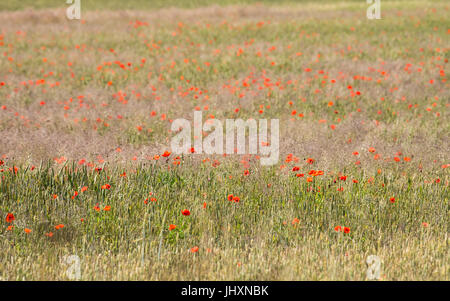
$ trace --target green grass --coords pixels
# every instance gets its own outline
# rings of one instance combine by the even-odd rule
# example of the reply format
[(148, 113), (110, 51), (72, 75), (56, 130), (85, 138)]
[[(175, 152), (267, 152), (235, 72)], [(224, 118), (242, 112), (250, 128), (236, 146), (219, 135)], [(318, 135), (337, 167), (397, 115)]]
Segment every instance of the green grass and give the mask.
[[(166, 7), (192, 8), (211, 5), (220, 5), (224, 6), (228, 5), (251, 4), (257, 3), (266, 4), (274, 3), (268, 0), (227, 0), (223, 1), (195, 0), (134, 0), (123, 2), (125, 1), (115, 0), (110, 1), (104, 0), (81, 0), (81, 4), (83, 8), (90, 9), (155, 9)], [(37, 9), (63, 7), (67, 7), (70, 5), (65, 3), (65, 1), (55, 0), (12, 0), (10, 1), (5, 1), (0, 4), (0, 10), (17, 10), (29, 8)], [(300, 0), (298, 1), (286, 0), (277, 1), (277, 4), (284, 4), (314, 2), (310, 0)]]
[[(194, 8), (215, 5), (221, 6), (236, 5), (250, 5), (254, 4), (273, 5), (298, 5), (317, 3), (317, 1), (309, 0), (279, 0), (275, 1), (269, 0), (224, 0), (220, 1), (202, 0), (131, 0), (127, 1), (115, 0), (81, 0), (82, 9), (93, 10), (102, 10), (106, 9), (119, 10), (147, 10), (173, 7), (182, 8)], [(0, 3), (0, 11), (5, 10), (37, 9), (58, 8), (68, 7), (64, 0), (10, 0)], [(320, 3), (334, 4), (332, 3), (348, 3), (359, 4), (363, 2), (362, 6), (367, 6), (364, 1), (356, 0), (325, 0)], [(385, 2), (393, 3), (397, 2), (401, 5), (406, 5), (407, 1), (409, 6), (412, 1), (402, 0), (390, 0)], [(421, 2), (445, 2), (444, 0), (426, 1)]]
[[(314, 177), (312, 184), (292, 173), (279, 176), (277, 168), (263, 169), (244, 176), (237, 163), (228, 162), (212, 170), (208, 163), (183, 162), (180, 167), (167, 169), (172, 165), (170, 160), (129, 169), (125, 177), (121, 176), (125, 169), (107, 166), (99, 172), (69, 164), (55, 170), (50, 162), (33, 170), (19, 169), (18, 173), (4, 172), (0, 188), (1, 211), (14, 213), (16, 217), (15, 226), (12, 232), (2, 228), (2, 258), (6, 260), (5, 253), (15, 257), (28, 253), (26, 261), (34, 272), (21, 272), (15, 265), (5, 262), (0, 277), (7, 279), (64, 279), (64, 268), (52, 263), (50, 267), (40, 266), (54, 257), (62, 257), (67, 252), (79, 255), (83, 268), (83, 279), (215, 279), (305, 279), (302, 265), (317, 256), (322, 260), (333, 260), (348, 272), (337, 278), (340, 272), (330, 272), (330, 267), (314, 271), (314, 279), (365, 279), (365, 271), (362, 254), (384, 254), (389, 265), (385, 266), (384, 277), (390, 279), (442, 279), (447, 271), (435, 272), (447, 264), (446, 235), (448, 222), (448, 191), (436, 183), (424, 184), (425, 177), (401, 175), (389, 170), (383, 175), (368, 175), (361, 171), (347, 171), (350, 176), (345, 182), (330, 174)], [(258, 275), (258, 270), (268, 264), (264, 259), (253, 261), (247, 257), (262, 252), (272, 253), (282, 250), (289, 253), (310, 244), (311, 239), (320, 239), (319, 244), (327, 244), (325, 249), (310, 250), (296, 258), (280, 257), (276, 265)], [(129, 275), (115, 275), (111, 266), (122, 254), (134, 254), (137, 264), (128, 271)], [(181, 271), (176, 266), (187, 266), (190, 273), (196, 264), (211, 257), (215, 259), (196, 277)], [(101, 263), (102, 274), (87, 262), (92, 256), (110, 254)], [(420, 246), (422, 256), (395, 248), (412, 244)], [(406, 274), (399, 272), (403, 265), (413, 263), (422, 267)], [(147, 268), (147, 264), (157, 262), (168, 269), (141, 272)], [(350, 233), (344, 234), (333, 229), (339, 225), (350, 228)], [(232, 270), (223, 276), (218, 266), (221, 262)], [(227, 201), (229, 193), (241, 198), (238, 203)], [(199, 253), (187, 256), (189, 248), (200, 246)], [(181, 215), (184, 209), (190, 210), (191, 216)], [(239, 261), (243, 264), (244, 274), (236, 265)], [(55, 230), (54, 225), (65, 224), (63, 229)], [(225, 258), (230, 249), (236, 257)], [(111, 189), (101, 189), (104, 184), (111, 184)], [(24, 231), (25, 226), (33, 230), (28, 235)], [(176, 229), (169, 231), (169, 224), (177, 225)], [(146, 204), (145, 200), (152, 197), (157, 199)], [(104, 206), (112, 206), (110, 211), (103, 211)], [(50, 232), (55, 234), (51, 237), (44, 236)], [(390, 202), (390, 197), (395, 197), (395, 203)], [(82, 193), (81, 187), (89, 187)], [(101, 211), (94, 209), (97, 203)], [(296, 217), (300, 223), (292, 223)], [(75, 191), (80, 193), (72, 199)]]

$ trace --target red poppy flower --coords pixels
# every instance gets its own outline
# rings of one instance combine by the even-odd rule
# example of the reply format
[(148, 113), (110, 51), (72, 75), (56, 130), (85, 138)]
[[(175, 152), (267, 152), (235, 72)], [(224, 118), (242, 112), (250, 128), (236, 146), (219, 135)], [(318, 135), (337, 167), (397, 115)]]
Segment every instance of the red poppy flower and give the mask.
[(182, 209), (182, 214), (185, 216), (189, 216), (190, 215), (190, 211), (186, 209), (184, 209), (183, 211)]
[(6, 222), (8, 223), (12, 223), (15, 219), (14, 215), (12, 213), (8, 213), (6, 217)]
[(350, 228), (348, 227), (344, 227), (344, 231), (343, 229), (344, 233), (350, 233)]
[(172, 152), (166, 151), (161, 155), (164, 157), (169, 157), (171, 153)]
[(309, 158), (306, 160), (308, 162), (306, 163), (313, 164), (315, 160), (311, 158)]

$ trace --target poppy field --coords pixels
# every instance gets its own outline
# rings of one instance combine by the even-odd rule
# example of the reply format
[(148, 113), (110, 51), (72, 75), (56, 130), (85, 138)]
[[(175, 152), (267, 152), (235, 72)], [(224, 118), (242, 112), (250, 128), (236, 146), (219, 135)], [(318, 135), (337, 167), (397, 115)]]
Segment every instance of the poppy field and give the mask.
[[(449, 82), (450, 4), (446, 1), (381, 1), (381, 20), (366, 18), (367, 1), (140, 1), (81, 1), (81, 19), (68, 20), (65, 1), (8, 1), (0, 4), (0, 280), (450, 280), (449, 249), (450, 86)], [(179, 118), (193, 121), (194, 112), (201, 112), (204, 119), (279, 119), (279, 159), (275, 165), (261, 166), (259, 154), (205, 154), (192, 147), (187, 153), (177, 154), (171, 149), (172, 123)]]

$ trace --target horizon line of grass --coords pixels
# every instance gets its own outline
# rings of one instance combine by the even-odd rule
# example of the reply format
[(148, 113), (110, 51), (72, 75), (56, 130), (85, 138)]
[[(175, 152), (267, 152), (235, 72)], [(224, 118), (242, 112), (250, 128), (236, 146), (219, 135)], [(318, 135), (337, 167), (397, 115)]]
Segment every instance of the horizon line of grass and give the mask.
[[(258, 4), (270, 6), (308, 4), (318, 5), (339, 4), (346, 4), (368, 6), (367, 1), (355, 0), (324, 0), (319, 3), (312, 0), (279, 0), (275, 1), (267, 0), (225, 0), (221, 1), (211, 0), (153, 0), (149, 1), (141, 0), (130, 0), (125, 2), (117, 0), (108, 1), (102, 0), (81, 0), (82, 10), (119, 10), (136, 9), (143, 10), (167, 8), (171, 7), (188, 9), (218, 5), (222, 7), (233, 5), (247, 5)], [(72, 5), (64, 0), (11, 0), (0, 3), (0, 12), (5, 11), (14, 11), (30, 9), (66, 8)], [(431, 1), (427, 0), (423, 1), (392, 0), (382, 1), (382, 5), (397, 3), (408, 3), (408, 7), (411, 5), (431, 3), (436, 4), (436, 2), (446, 3), (444, 0), (437, 0)]]

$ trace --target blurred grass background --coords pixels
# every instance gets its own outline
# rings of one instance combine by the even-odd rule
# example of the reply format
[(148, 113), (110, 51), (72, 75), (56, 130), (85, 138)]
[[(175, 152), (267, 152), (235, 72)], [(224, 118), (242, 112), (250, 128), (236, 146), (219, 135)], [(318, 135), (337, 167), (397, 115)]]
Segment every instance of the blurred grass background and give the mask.
[[(327, 4), (353, 2), (351, 3), (359, 2), (363, 5), (368, 5), (365, 0), (323, 0), (319, 1), (305, 0), (219, 0), (132, 0), (123, 1), (121, 0), (81, 0), (82, 9), (92, 10), (109, 9), (115, 10), (120, 9), (134, 9), (138, 10), (155, 9), (167, 7), (192, 8), (205, 6), (218, 5), (222, 6), (233, 5), (258, 4), (271, 5), (295, 5), (305, 3), (312, 3), (319, 4), (318, 2)], [(0, 3), (0, 11), (11, 10), (34, 9), (57, 8), (63, 8), (68, 6), (65, 0), (2, 0)], [(383, 1), (386, 2), (403, 2), (408, 5), (412, 2), (422, 2), (426, 3), (447, 2), (444, 0), (426, 0), (418, 1), (396, 0)]]

